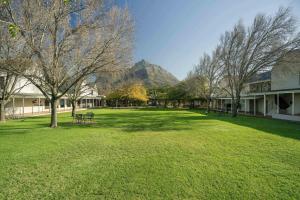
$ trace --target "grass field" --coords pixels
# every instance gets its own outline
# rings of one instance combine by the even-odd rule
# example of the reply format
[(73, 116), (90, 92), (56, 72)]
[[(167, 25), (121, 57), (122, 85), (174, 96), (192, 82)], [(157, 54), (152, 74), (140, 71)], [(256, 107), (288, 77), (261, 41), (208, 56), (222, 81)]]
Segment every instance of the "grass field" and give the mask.
[(300, 124), (275, 120), (246, 117), (241, 117), (234, 119), (228, 116), (220, 116), (216, 114), (204, 115), (199, 111), (177, 110), (118, 110), (100, 109), (94, 111), (96, 115), (96, 123), (92, 125), (73, 125), (68, 113), (59, 115), (59, 128), (55, 129), (48, 128), (49, 116), (12, 121), (0, 125), (0, 199), (154, 199), (300, 199)]

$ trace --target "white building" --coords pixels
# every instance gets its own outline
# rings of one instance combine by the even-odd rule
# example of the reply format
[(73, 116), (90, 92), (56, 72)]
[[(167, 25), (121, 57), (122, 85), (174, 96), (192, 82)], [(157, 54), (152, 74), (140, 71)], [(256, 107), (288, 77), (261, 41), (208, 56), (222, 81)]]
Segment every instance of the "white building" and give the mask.
[[(50, 113), (50, 105), (44, 96), (39, 90), (39, 89), (32, 84), (27, 84), (26, 86), (22, 87), (21, 86), (29, 82), (25, 79), (20, 79), (17, 84), (16, 88), (23, 88), (11, 97), (9, 104), (6, 105), (6, 115), (11, 117), (29, 115), (36, 115)], [(82, 98), (78, 102), (78, 108), (88, 108), (99, 107), (104, 105), (104, 96), (99, 95), (96, 87), (90, 87), (86, 92)], [(58, 106), (58, 112), (66, 111), (71, 110), (71, 104), (67, 96), (63, 96), (59, 101)], [(1, 84), (0, 87), (1, 90)]]
[[(253, 115), (258, 115), (280, 119), (296, 121), (300, 121), (300, 52), (297, 51), (287, 56), (283, 61), (277, 63), (270, 71), (256, 75), (247, 83), (241, 96), (241, 103), (239, 111), (240, 112)], [(231, 98), (217, 98), (214, 103), (214, 108), (224, 109), (230, 112), (231, 108)]]

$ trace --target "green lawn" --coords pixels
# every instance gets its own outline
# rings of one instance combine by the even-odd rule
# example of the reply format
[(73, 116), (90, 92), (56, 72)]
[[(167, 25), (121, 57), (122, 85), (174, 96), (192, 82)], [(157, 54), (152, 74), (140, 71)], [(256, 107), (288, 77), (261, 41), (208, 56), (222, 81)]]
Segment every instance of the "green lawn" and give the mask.
[(68, 113), (59, 115), (59, 128), (55, 129), (48, 128), (49, 116), (30, 118), (23, 120), (10, 121), (5, 124), (0, 124), (0, 199), (161, 199), (300, 199), (300, 124), (275, 120), (246, 117), (241, 117), (234, 119), (228, 116), (221, 116), (214, 114), (206, 116), (197, 111), (179, 110), (117, 110), (102, 109), (94, 111), (96, 115), (96, 125), (73, 125)]

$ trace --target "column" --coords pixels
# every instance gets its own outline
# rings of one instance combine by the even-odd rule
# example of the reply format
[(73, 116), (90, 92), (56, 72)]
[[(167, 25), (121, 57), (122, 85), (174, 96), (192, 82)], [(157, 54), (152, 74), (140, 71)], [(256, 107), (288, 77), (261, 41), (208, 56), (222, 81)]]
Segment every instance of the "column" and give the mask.
[(254, 96), (254, 116), (256, 116), (256, 96)]
[(89, 99), (85, 99), (86, 108), (88, 108), (87, 104), (87, 100)]
[(78, 107), (82, 108), (83, 103), (83, 99), (80, 99), (80, 106)]
[(264, 94), (264, 116), (266, 116), (266, 111), (267, 113), (266, 106), (266, 94)]
[(40, 98), (38, 98), (38, 113), (40, 113)]
[(292, 96), (292, 114), (294, 117), (295, 113), (295, 94), (293, 91)]
[(13, 96), (12, 102), (13, 100), (12, 104), (13, 102), (13, 118), (15, 115), (15, 98)]
[(22, 101), (22, 113), (24, 117), (25, 111), (25, 100), (23, 96)]
[(66, 108), (67, 104), (66, 99), (64, 99), (64, 110), (66, 110)]
[(233, 114), (233, 100), (231, 98), (231, 111)]
[(244, 110), (245, 114), (248, 112), (246, 111), (247, 109), (247, 99), (245, 99)]
[(223, 102), (221, 98), (221, 109), (222, 111), (223, 109), (223, 103), (222, 102)]
[(280, 102), (279, 94), (278, 92), (277, 97), (277, 114), (279, 114), (280, 110), (279, 104), (280, 104), (279, 100)]
[(94, 109), (94, 103), (95, 99), (92, 99), (92, 106)]

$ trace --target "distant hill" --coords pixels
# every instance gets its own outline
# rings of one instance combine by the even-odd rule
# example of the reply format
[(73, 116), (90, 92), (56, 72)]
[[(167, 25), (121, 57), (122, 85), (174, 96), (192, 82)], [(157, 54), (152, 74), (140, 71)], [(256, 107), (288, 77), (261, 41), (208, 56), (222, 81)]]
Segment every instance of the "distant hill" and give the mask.
[(117, 87), (123, 83), (134, 81), (142, 82), (147, 88), (152, 88), (166, 86), (172, 86), (180, 82), (174, 75), (164, 69), (160, 66), (150, 63), (144, 60), (140, 60), (142, 61), (137, 62), (134, 66), (122, 73), (117, 74), (105, 75), (102, 74), (97, 76), (98, 87), (100, 88), (100, 93), (107, 93), (107, 91), (111, 90), (116, 87)]
[(146, 87), (154, 88), (153, 87), (169, 86), (173, 86), (179, 82), (177, 78), (169, 72), (164, 69), (160, 66), (153, 64), (150, 63), (144, 60), (142, 60), (134, 65), (133, 67), (129, 69), (128, 73), (126, 74), (126, 78), (130, 80), (131, 79), (142, 80)]

